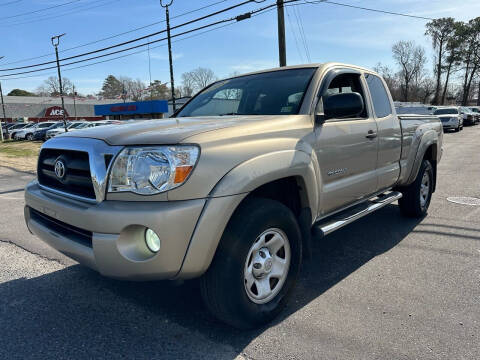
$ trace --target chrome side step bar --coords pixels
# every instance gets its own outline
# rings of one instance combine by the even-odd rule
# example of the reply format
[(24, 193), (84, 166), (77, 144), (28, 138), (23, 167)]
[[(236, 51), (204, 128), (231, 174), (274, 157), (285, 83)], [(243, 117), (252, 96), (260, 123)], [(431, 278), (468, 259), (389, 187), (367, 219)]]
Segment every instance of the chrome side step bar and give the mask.
[(354, 207), (357, 211), (352, 212), (347, 209), (346, 211), (333, 216), (333, 218), (326, 218), (324, 221), (314, 225), (315, 229), (320, 231), (323, 236), (331, 233), (363, 217), (382, 208), (387, 205), (403, 197), (402, 194), (396, 191), (393, 191), (388, 193), (382, 194), (377, 197), (367, 201), (363, 204), (359, 205), (362, 208)]

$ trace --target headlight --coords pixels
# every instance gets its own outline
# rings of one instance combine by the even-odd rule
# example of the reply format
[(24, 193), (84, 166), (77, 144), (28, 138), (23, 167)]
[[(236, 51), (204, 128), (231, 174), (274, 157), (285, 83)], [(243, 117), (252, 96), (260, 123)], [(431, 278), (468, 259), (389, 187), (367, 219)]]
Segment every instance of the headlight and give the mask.
[(156, 194), (170, 190), (179, 186), (184, 183), (192, 171), (198, 159), (199, 153), (199, 147), (190, 145), (186, 146), (177, 146), (141, 147), (128, 147), (122, 150), (116, 159), (112, 167), (109, 180), (109, 192), (132, 192), (147, 195)]

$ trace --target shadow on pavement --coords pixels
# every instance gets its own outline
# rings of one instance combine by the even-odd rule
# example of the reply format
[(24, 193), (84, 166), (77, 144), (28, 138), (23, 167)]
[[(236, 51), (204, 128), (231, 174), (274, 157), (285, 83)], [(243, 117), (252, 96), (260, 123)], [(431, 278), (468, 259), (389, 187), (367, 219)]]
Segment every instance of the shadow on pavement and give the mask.
[[(176, 286), (170, 282), (134, 283), (122, 282), (104, 278), (94, 272), (80, 266), (73, 266), (65, 269), (31, 279), (20, 279), (0, 284), (0, 358), (10, 355), (20, 358), (69, 358), (102, 357), (150, 358), (155, 357), (188, 358), (203, 354), (211, 358), (235, 358), (256, 337), (267, 328), (246, 332), (241, 332), (219, 323), (208, 314), (202, 303), (195, 281)], [(373, 216), (369, 216), (313, 244), (313, 258), (305, 264), (296, 290), (292, 300), (276, 324), (299, 310), (372, 259), (394, 247), (412, 231), (420, 221), (401, 217), (397, 206), (391, 205), (379, 211)]]

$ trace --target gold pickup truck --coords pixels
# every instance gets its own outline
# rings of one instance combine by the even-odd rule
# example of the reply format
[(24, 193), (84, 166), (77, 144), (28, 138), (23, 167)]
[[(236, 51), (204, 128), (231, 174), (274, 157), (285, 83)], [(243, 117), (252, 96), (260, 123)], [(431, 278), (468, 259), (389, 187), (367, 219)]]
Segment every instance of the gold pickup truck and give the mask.
[(281, 311), (293, 289), (304, 257), (310, 253), (311, 234), (322, 237), (397, 200), (400, 212), (408, 216), (422, 217), (426, 214), (436, 182), (437, 165), (442, 155), (442, 123), (434, 116), (397, 115), (385, 82), (374, 71), (337, 62), (278, 68), (234, 77), (216, 82), (202, 90), (169, 119), (74, 131), (56, 137), (43, 144), (38, 161), (38, 178), (26, 187), (25, 218), (30, 231), (59, 251), (106, 276), (128, 280), (184, 279), (200, 278), (202, 296), (211, 312), (220, 319), (238, 328), (252, 328), (270, 321)]

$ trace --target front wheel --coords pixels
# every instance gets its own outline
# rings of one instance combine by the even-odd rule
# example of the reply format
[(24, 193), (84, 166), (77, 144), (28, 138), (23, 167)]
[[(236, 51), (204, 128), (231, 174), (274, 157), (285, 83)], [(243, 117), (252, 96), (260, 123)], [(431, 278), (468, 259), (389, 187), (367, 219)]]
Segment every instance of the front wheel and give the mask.
[(33, 134), (28, 134), (26, 137), (26, 138), (28, 141), (32, 141), (33, 139)]
[(403, 197), (399, 201), (400, 211), (406, 216), (420, 218), (426, 215), (431, 199), (433, 191), (433, 183), (434, 179), (433, 172), (433, 168), (429, 160), (423, 160), (417, 176), (414, 182), (402, 190)]
[(259, 198), (252, 198), (246, 200), (233, 215), (223, 235), (210, 268), (201, 280), (201, 291), (205, 304), (212, 314), (222, 321), (240, 329), (247, 329), (257, 327), (269, 322), (283, 309), (292, 291), (300, 269), (302, 254), (301, 233), (295, 217), (291, 210), (277, 201)]

